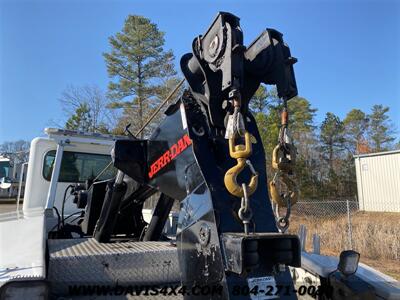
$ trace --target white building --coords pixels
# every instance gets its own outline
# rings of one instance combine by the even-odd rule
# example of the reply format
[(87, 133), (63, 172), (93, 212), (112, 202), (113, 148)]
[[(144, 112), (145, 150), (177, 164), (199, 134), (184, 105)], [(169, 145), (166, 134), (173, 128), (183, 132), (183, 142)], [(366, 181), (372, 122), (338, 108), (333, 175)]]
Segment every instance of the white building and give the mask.
[(400, 150), (396, 150), (394, 151), (389, 151), (369, 154), (355, 155), (355, 164), (359, 205), (360, 210), (368, 211), (391, 212), (400, 212)]

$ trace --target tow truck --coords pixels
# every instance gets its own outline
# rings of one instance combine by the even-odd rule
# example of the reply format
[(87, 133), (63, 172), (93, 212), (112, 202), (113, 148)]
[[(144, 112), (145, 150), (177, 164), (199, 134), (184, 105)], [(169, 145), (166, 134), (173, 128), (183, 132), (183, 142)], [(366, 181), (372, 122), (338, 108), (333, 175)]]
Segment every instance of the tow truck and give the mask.
[[(1, 299), (72, 299), (76, 298), (99, 299), (122, 298), (247, 299), (295, 299), (303, 297), (322, 299), (400, 299), (399, 282), (358, 262), (360, 254), (351, 250), (343, 251), (339, 258), (305, 252), (298, 235), (288, 234), (290, 207), (296, 203), (299, 194), (293, 176), (296, 151), (289, 137), (287, 102), (298, 94), (293, 65), (297, 60), (292, 56), (282, 34), (273, 29), (266, 29), (247, 47), (243, 45), (243, 35), (239, 18), (230, 13), (220, 12), (205, 33), (193, 39), (192, 51), (181, 58), (180, 66), (189, 88), (164, 111), (165, 117), (148, 139), (138, 139), (139, 133), (122, 138), (111, 138), (101, 146), (98, 138), (89, 147), (102, 155), (111, 149), (111, 163), (102, 162), (104, 170), (91, 173), (88, 165), (79, 174), (91, 174), (83, 185), (77, 171), (63, 167), (63, 161), (68, 162), (68, 153), (85, 139), (78, 136), (67, 138), (61, 134), (53, 134), (56, 148), (45, 155), (31, 151), (27, 178), (36, 177), (34, 164), (48, 164), (41, 175), (47, 182), (47, 194), (35, 183), (27, 185), (23, 210), (0, 216), (0, 295)], [(278, 173), (268, 184), (265, 170), (266, 158), (256, 122), (248, 107), (249, 101), (261, 83), (275, 85), (284, 105), (280, 137), (271, 162)], [(176, 232), (165, 232), (165, 224), (169, 222), (174, 201), (180, 201)], [(149, 222), (144, 221), (143, 204), (156, 194), (158, 200)], [(63, 176), (71, 176), (74, 184), (66, 186), (60, 183)], [(288, 209), (283, 217), (279, 215), (279, 207)]]

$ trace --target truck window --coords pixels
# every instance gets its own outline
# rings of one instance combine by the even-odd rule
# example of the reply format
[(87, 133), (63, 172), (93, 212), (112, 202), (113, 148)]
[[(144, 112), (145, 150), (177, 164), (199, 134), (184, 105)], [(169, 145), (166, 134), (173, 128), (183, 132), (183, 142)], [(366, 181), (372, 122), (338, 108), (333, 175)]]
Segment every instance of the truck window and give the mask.
[[(88, 179), (94, 179), (111, 161), (110, 155), (93, 154), (77, 152), (64, 151), (63, 154), (59, 179), (59, 182), (71, 182), (75, 183), (80, 182), (84, 182)], [(43, 177), (48, 181), (50, 181), (54, 164), (56, 151), (52, 150), (47, 152), (44, 159), (43, 172)], [(104, 180), (112, 178), (116, 175), (116, 170), (113, 166), (109, 166), (105, 172), (97, 180)]]
[(9, 161), (0, 161), (0, 178), (5, 177), (9, 177), (10, 165)]

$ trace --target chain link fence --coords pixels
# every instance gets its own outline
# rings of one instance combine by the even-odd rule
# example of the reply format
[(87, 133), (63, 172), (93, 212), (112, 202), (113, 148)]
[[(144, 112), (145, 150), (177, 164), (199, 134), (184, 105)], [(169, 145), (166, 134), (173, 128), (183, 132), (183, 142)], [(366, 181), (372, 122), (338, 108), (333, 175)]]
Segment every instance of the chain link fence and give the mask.
[(319, 235), (321, 254), (330, 255), (337, 255), (342, 251), (348, 249), (352, 249), (360, 252), (365, 257), (372, 259), (379, 259), (396, 260), (400, 259), (400, 242), (399, 227), (400, 213), (370, 212), (361, 211), (359, 205), (358, 201), (350, 200), (343, 200), (339, 201), (317, 201), (299, 202), (294, 205), (291, 212), (289, 232), (299, 234), (301, 224), (307, 229), (307, 238), (304, 245), (309, 252), (313, 247), (313, 235)]
[(359, 210), (358, 201), (353, 201), (346, 200), (342, 201), (327, 201), (299, 202), (292, 207), (291, 220), (291, 224), (296, 223), (296, 225), (304, 225), (310, 231), (311, 235), (314, 234), (327, 238), (327, 233), (333, 236), (336, 242), (336, 247), (332, 247), (335, 249), (342, 248), (338, 250), (353, 249), (354, 243), (352, 229), (352, 215)]
[[(359, 202), (353, 199), (352, 200), (312, 201), (301, 201), (292, 206), (288, 233), (299, 234), (301, 225), (305, 227), (307, 232), (305, 246), (307, 251), (312, 251), (313, 247), (313, 235), (317, 235), (320, 242), (320, 248), (321, 254), (338, 256), (342, 250), (352, 249), (358, 251), (365, 257), (374, 260), (400, 260), (400, 213), (376, 212), (367, 212), (360, 210)], [(159, 194), (157, 193), (145, 202), (144, 208), (150, 210), (154, 208), (158, 200)], [(179, 202), (175, 201), (172, 211), (179, 211)], [(280, 211), (280, 215), (284, 215), (284, 211)]]

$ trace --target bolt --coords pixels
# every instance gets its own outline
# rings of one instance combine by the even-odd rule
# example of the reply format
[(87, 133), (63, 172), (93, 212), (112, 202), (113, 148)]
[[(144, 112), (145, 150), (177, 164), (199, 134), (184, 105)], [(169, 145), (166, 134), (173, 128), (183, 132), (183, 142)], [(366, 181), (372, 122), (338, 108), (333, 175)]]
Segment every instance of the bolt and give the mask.
[(286, 270), (286, 266), (283, 264), (278, 264), (278, 268), (279, 272), (285, 272)]

